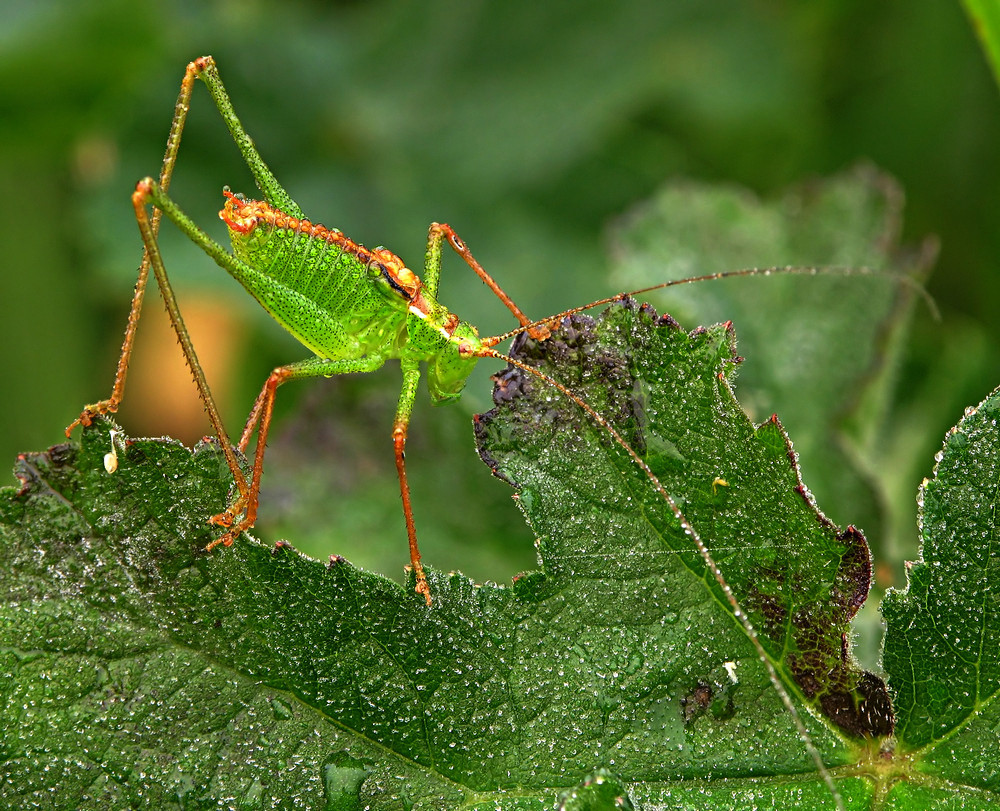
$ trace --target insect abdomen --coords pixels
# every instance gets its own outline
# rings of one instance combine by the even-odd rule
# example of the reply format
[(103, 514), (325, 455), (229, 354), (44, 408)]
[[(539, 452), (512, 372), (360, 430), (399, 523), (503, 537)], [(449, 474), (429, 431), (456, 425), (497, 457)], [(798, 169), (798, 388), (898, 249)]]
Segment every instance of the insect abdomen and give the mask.
[(405, 317), (407, 299), (401, 296), (395, 301), (372, 283), (368, 266), (373, 260), (371, 252), (334, 230), (286, 215), (262, 202), (243, 200), (233, 194), (220, 214), (229, 227), (235, 254), (246, 266), (236, 277), (269, 313), (299, 340), (321, 357), (333, 359), (358, 357), (378, 351), (398, 332)]

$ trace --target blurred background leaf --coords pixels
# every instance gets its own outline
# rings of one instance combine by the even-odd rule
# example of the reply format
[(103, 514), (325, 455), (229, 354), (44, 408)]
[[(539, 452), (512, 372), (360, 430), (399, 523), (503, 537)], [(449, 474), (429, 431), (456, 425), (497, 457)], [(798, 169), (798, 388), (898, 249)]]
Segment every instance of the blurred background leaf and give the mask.
[[(617, 291), (608, 278), (606, 224), (673, 178), (734, 182), (766, 197), (808, 176), (834, 174), (867, 158), (897, 178), (908, 197), (901, 241), (913, 245), (929, 233), (940, 237), (940, 258), (929, 286), (945, 314), (940, 324), (918, 311), (909, 356), (899, 371), (895, 441), (885, 465), (933, 450), (965, 405), (978, 401), (1000, 380), (1000, 350), (989, 331), (999, 302), (1000, 106), (987, 62), (959, 3), (873, 5), (851, 0), (804, 4), (781, 0), (541, 4), (468, 2), (182, 2), (171, 4), (51, 1), (7, 5), (0, 42), (0, 240), (6, 265), (0, 276), (0, 319), (8, 339), (0, 360), (7, 415), (0, 436), (2, 458), (55, 443), (82, 406), (108, 394), (141, 247), (127, 197), (138, 178), (156, 173), (184, 64), (202, 53), (214, 54), (240, 115), (278, 176), (311, 217), (369, 245), (386, 244), (418, 268), (429, 222), (449, 221), (526, 312), (540, 317)], [(338, 553), (399, 579), (406, 556), (388, 433), (399, 377), (391, 368), (363, 379), (288, 386), (280, 398), (260, 530), (265, 539), (285, 534), (316, 555)], [(434, 564), (501, 581), (533, 563), (532, 539), (508, 501), (510, 492), (475, 459), (469, 416), (491, 405), (484, 363), (458, 406), (432, 411), (423, 398), (415, 415), (408, 456), (424, 553)], [(224, 274), (167, 227), (163, 247), (186, 312), (199, 313), (192, 328), (227, 417), (238, 427), (270, 367), (306, 356)], [(131, 433), (171, 434), (190, 441), (209, 430), (172, 340), (155, 338), (161, 307), (150, 298), (121, 420)], [(172, 192), (187, 210), (221, 240), (221, 187), (253, 192), (250, 177), (202, 88), (198, 88)], [(459, 262), (449, 261), (442, 284), (442, 301), (489, 334), (510, 326), (508, 314)], [(468, 523), (482, 508), (495, 524), (495, 538), (471, 544)], [(922, 472), (897, 477), (893, 498), (912, 503)], [(303, 472), (316, 482), (309, 503), (283, 484)], [(902, 582), (900, 570), (886, 573), (882, 582)]]
[(1000, 83), (1000, 5), (994, 0), (963, 0), (965, 7), (983, 47), (987, 54), (995, 76)]

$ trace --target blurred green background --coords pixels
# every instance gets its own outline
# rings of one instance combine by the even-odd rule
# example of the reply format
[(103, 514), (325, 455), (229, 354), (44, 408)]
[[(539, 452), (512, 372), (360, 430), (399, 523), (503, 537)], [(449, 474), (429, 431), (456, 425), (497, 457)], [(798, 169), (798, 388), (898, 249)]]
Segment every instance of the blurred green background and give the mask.
[[(767, 196), (802, 178), (838, 172), (865, 158), (897, 177), (907, 193), (903, 239), (915, 244), (931, 233), (940, 239), (940, 258), (929, 286), (944, 314), (940, 323), (919, 309), (899, 384), (901, 409), (927, 464), (906, 486), (910, 505), (947, 428), (1000, 382), (1000, 348), (992, 336), (999, 300), (1000, 103), (989, 69), (960, 4), (701, 0), (549, 3), (399, 2), (21, 2), (5, 0), (0, 37), (0, 319), (6, 340), (0, 359), (6, 415), (0, 430), (0, 458), (52, 445), (82, 406), (108, 394), (141, 248), (128, 197), (139, 177), (157, 173), (184, 64), (203, 53), (213, 53), (239, 113), (271, 167), (310, 216), (371, 246), (385, 243), (418, 270), (430, 221), (449, 221), (523, 309), (537, 318), (615, 292), (607, 278), (607, 224), (673, 177), (738, 183)], [(394, 367), (360, 380), (292, 384), (281, 391), (260, 530), (270, 541), (282, 534), (318, 555), (339, 553), (398, 578), (406, 557), (389, 433), (400, 379)], [(510, 491), (476, 461), (468, 417), (491, 406), (486, 363), (459, 405), (432, 412), (423, 401), (414, 418), (408, 456), (425, 556), (434, 564), (501, 581), (534, 563), (531, 535), (509, 503)], [(194, 339), (214, 360), (209, 373), (235, 431), (270, 367), (306, 356), (223, 273), (166, 227), (163, 247), (184, 308), (205, 325)], [(184, 371), (170, 338), (154, 339), (161, 306), (151, 297), (121, 421), (134, 434), (172, 434), (190, 442), (208, 431)], [(225, 239), (217, 214), (224, 184), (252, 194), (252, 182), (206, 94), (198, 86), (171, 193), (212, 235)], [(488, 335), (509, 328), (510, 316), (467, 269), (453, 258), (444, 269), (441, 300)], [(314, 539), (298, 517), (308, 501)], [(477, 493), (475, 506), (457, 495), (465, 486)], [(482, 539), (483, 515), (495, 532)]]

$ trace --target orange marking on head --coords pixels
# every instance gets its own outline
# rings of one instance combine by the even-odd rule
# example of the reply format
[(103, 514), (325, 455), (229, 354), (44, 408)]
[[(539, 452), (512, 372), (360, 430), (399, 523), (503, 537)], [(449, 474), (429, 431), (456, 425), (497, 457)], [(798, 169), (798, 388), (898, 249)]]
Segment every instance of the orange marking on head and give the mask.
[(405, 264), (402, 259), (387, 249), (379, 248), (371, 252), (371, 260), (380, 263), (392, 277), (393, 281), (408, 294), (409, 299), (414, 299), (420, 291), (422, 284), (418, 276), (411, 271)]
[(260, 221), (267, 218), (266, 204), (255, 201), (245, 200), (227, 190), (223, 192), (227, 199), (224, 207), (220, 213), (220, 218), (224, 220), (229, 228), (239, 233), (249, 234)]

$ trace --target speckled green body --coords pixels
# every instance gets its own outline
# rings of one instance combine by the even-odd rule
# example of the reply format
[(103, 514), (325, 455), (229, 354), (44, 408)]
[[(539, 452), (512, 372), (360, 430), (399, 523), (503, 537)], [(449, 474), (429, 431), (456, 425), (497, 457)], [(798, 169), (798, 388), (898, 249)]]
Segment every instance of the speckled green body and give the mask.
[(342, 233), (288, 215), (268, 204), (232, 195), (221, 214), (229, 227), (235, 260), (225, 267), (286, 330), (324, 361), (365, 361), (370, 368), (392, 358), (429, 362), (428, 386), (435, 401), (457, 397), (477, 359), (470, 354), (478, 347), (475, 328), (459, 320), (434, 298), (433, 292), (392, 253), (381, 248), (370, 251), (345, 237)]
[[(392, 434), (416, 591), (431, 605), (430, 591), (421, 565), (405, 469), (404, 452), (409, 422), (423, 363), (428, 365), (428, 390), (438, 404), (458, 397), (479, 357), (498, 356), (472, 328), (436, 301), (443, 247), (446, 240), (526, 325), (527, 320), (485, 272), (449, 226), (435, 223), (430, 226), (422, 280), (386, 248), (368, 249), (336, 231), (303, 219), (302, 211), (269, 170), (236, 115), (211, 57), (205, 56), (188, 64), (177, 102), (159, 182), (148, 176), (138, 182), (132, 200), (146, 252), (140, 271), (112, 398), (87, 408), (75, 424), (89, 424), (95, 415), (114, 411), (120, 398), (149, 269), (157, 278), (169, 316), (231, 470), (239, 494), (225, 510), (209, 520), (227, 530), (208, 546), (229, 545), (256, 521), (265, 447), (278, 387), (289, 380), (374, 371), (390, 359), (399, 359), (403, 379)], [(248, 482), (231, 443), (181, 315), (159, 249), (157, 230), (162, 213), (222, 268), (235, 277), (278, 322), (314, 353), (312, 357), (272, 369), (248, 417), (237, 448), (245, 452), (255, 430), (257, 439), (252, 473)], [(196, 78), (203, 80), (264, 197), (262, 202), (224, 191), (226, 201), (220, 215), (230, 230), (232, 253), (196, 225), (167, 195)], [(149, 216), (149, 205), (161, 213)]]
[(374, 284), (366, 268), (356, 256), (328, 240), (269, 225), (259, 225), (246, 235), (231, 231), (234, 254), (243, 261), (234, 276), (276, 320), (318, 356), (331, 359), (359, 358), (374, 352), (397, 356), (399, 346), (405, 342), (404, 327), (407, 315), (407, 301), (392, 291), (387, 295)]

